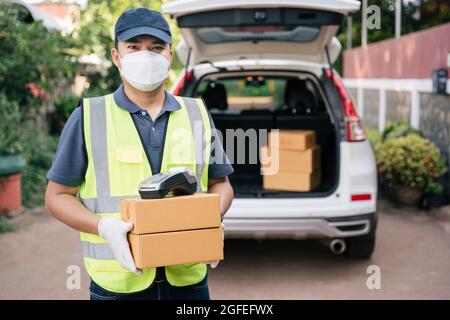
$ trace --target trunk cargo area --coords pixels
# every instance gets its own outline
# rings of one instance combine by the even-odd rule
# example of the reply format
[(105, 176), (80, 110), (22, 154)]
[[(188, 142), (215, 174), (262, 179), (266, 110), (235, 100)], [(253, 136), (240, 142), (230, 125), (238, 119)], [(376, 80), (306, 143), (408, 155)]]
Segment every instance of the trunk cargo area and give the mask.
[[(202, 98), (209, 110), (216, 128), (221, 134), (222, 144), (235, 170), (229, 177), (235, 193), (235, 197), (243, 198), (266, 197), (324, 197), (333, 192), (338, 185), (339, 169), (339, 145), (338, 126), (333, 120), (337, 118), (331, 108), (327, 106), (326, 100), (320, 86), (320, 80), (314, 75), (305, 73), (254, 71), (233, 72), (213, 74), (199, 79), (192, 96)], [(308, 191), (296, 192), (264, 189), (259, 152), (259, 147), (266, 145), (268, 140), (266, 135), (274, 129), (285, 130), (310, 130), (315, 132), (315, 140), (320, 149), (320, 162), (321, 180), (319, 185)], [(254, 157), (257, 151), (259, 156)], [(238, 135), (237, 130), (242, 130)]]
[[(289, 129), (312, 130), (316, 131), (316, 144), (320, 146), (321, 152), (321, 161), (322, 179), (320, 185), (311, 191), (305, 192), (296, 192), (264, 190), (260, 167), (259, 156), (257, 164), (248, 164), (249, 156), (250, 142), (247, 138), (245, 142), (246, 160), (245, 164), (241, 164), (237, 163), (237, 158), (236, 151), (234, 155), (228, 154), (233, 165), (235, 172), (229, 177), (234, 189), (236, 197), (304, 197), (323, 196), (329, 193), (333, 190), (338, 178), (338, 145), (334, 127), (328, 114), (301, 115), (293, 114), (289, 112), (265, 110), (244, 110), (239, 114), (211, 113), (214, 122), (217, 129), (221, 131), (223, 138), (223, 145), (226, 149), (227, 141), (225, 129), (242, 129), (245, 131), (249, 129), (266, 129), (269, 131), (273, 129)], [(261, 139), (258, 135), (258, 140)]]

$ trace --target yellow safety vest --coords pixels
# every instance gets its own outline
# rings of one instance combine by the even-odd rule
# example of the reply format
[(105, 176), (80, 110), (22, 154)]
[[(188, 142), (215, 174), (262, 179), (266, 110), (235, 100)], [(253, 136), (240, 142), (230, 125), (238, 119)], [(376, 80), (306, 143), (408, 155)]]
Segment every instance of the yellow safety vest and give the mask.
[[(80, 187), (78, 196), (81, 202), (91, 211), (102, 217), (110, 217), (120, 219), (120, 198), (139, 198), (138, 183), (153, 174), (137, 130), (129, 112), (116, 105), (112, 94), (83, 100), (83, 114), (85, 142), (87, 151), (88, 165), (84, 181)], [(211, 128), (208, 115), (202, 100), (182, 97), (175, 97), (181, 105), (180, 109), (170, 113), (166, 133), (161, 168), (161, 172), (166, 173), (173, 167), (189, 167), (198, 179), (198, 192), (207, 192), (208, 182), (208, 167), (211, 144)], [(112, 292), (127, 293), (142, 291), (150, 286), (155, 279), (156, 268), (143, 269), (143, 275), (136, 275), (120, 267), (119, 263), (114, 257), (112, 250), (105, 240), (97, 235), (81, 232), (82, 251), (86, 269), (92, 280), (105, 289)], [(188, 286), (199, 282), (206, 276), (207, 268), (203, 262), (183, 265), (166, 266), (165, 271), (168, 282), (174, 286)]]

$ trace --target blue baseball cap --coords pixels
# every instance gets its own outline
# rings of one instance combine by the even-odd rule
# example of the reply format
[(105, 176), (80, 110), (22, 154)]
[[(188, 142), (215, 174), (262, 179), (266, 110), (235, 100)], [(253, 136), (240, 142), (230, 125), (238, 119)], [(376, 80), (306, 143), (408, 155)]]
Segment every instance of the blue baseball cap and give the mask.
[(160, 12), (144, 8), (137, 8), (124, 11), (118, 19), (115, 26), (115, 37), (120, 41), (126, 41), (134, 37), (142, 35), (149, 35), (157, 38), (171, 45), (172, 39), (169, 25)]

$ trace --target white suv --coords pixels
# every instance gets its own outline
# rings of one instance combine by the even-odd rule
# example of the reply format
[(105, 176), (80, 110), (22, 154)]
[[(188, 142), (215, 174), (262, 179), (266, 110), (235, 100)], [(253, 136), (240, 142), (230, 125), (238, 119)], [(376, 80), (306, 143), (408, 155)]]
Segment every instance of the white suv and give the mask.
[[(288, 192), (263, 190), (259, 163), (236, 163), (236, 155), (229, 155), (235, 169), (230, 179), (235, 191), (235, 200), (224, 220), (226, 238), (321, 238), (329, 240), (331, 251), (355, 258), (369, 258), (374, 249), (377, 220), (376, 208), (377, 184), (376, 164), (373, 153), (351, 99), (338, 74), (330, 67), (340, 53), (341, 45), (334, 36), (345, 15), (359, 9), (360, 2), (351, 0), (280, 0), (276, 1), (250, 0), (177, 0), (163, 6), (163, 11), (176, 19), (184, 38), (176, 50), (186, 69), (173, 89), (173, 94), (204, 98), (217, 129), (225, 133), (226, 129), (258, 130), (285, 129), (306, 129), (315, 131), (321, 150), (322, 181), (320, 185), (309, 192)], [(247, 141), (248, 148), (254, 147), (255, 141)], [(225, 148), (230, 141), (223, 141)]]

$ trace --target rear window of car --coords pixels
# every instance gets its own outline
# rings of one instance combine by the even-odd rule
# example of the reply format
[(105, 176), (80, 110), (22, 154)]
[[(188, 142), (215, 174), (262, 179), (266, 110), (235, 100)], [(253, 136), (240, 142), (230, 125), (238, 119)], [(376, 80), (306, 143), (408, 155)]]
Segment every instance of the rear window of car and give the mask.
[(244, 27), (238, 26), (236, 27), (209, 27), (197, 28), (198, 37), (202, 42), (211, 44), (244, 41), (251, 41), (255, 42), (262, 41), (282, 41), (302, 43), (313, 41), (321, 31), (320, 27), (306, 26), (254, 26)]
[(201, 98), (203, 94), (210, 86), (223, 85), (225, 88), (229, 110), (258, 109), (271, 109), (280, 106), (284, 103), (284, 94), (287, 82), (289, 78), (275, 77), (268, 77), (260, 75), (247, 75), (249, 76), (242, 77), (224, 78), (213, 81), (209, 80), (202, 80), (198, 85), (195, 96)]

